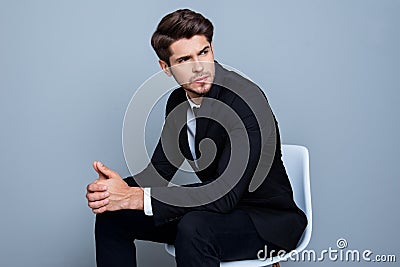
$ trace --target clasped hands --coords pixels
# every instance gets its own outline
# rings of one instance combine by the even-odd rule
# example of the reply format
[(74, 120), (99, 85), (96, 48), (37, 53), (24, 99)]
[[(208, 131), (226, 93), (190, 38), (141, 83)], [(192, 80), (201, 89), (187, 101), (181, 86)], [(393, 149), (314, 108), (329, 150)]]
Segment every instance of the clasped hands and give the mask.
[(107, 211), (114, 211), (124, 209), (128, 209), (143, 210), (143, 202), (144, 196), (143, 189), (139, 187), (130, 187), (121, 177), (118, 173), (110, 169), (97, 160), (93, 164), (93, 168), (99, 175), (98, 179), (87, 186), (87, 190), (86, 197), (88, 201), (88, 206), (92, 209), (93, 213), (98, 214)]

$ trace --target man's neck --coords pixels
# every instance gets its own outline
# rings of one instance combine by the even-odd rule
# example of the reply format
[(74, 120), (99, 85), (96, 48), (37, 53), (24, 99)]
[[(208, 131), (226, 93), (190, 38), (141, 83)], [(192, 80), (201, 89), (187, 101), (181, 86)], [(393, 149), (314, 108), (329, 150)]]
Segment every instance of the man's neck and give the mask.
[(186, 91), (186, 93), (188, 97), (190, 100), (191, 101), (197, 105), (200, 105), (202, 101), (203, 97), (189, 91)]

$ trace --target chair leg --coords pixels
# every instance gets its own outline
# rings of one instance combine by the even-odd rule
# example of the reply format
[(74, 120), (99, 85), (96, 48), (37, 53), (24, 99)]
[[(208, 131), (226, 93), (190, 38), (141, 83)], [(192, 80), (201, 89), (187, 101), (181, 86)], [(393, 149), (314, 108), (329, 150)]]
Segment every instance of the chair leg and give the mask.
[(274, 267), (280, 267), (279, 261), (278, 263), (275, 263), (271, 266)]

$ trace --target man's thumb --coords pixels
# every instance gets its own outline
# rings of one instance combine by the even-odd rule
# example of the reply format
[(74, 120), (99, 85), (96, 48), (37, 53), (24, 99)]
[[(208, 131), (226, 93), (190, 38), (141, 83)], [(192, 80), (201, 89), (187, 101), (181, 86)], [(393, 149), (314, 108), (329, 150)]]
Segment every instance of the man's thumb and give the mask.
[(99, 175), (99, 179), (106, 179), (113, 178), (115, 176), (113, 171), (100, 162), (99, 161), (95, 161), (97, 162), (94, 162), (93, 166), (96, 171)]

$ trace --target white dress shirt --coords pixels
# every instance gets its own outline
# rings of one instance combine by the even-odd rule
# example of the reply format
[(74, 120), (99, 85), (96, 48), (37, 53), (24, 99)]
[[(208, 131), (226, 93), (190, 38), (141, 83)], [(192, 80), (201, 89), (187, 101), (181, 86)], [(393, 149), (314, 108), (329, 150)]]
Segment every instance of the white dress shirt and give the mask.
[[(187, 130), (188, 142), (191, 153), (195, 163), (196, 167), (198, 167), (197, 163), (197, 159), (195, 151), (195, 142), (196, 124), (194, 108), (200, 108), (200, 104), (195, 104), (188, 96), (186, 93), (186, 97), (188, 101), (190, 106), (187, 110)], [(149, 216), (153, 216), (151, 201), (151, 188), (144, 188), (144, 213)]]

